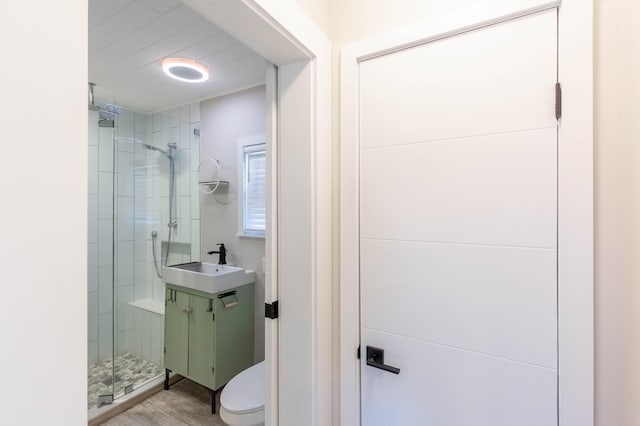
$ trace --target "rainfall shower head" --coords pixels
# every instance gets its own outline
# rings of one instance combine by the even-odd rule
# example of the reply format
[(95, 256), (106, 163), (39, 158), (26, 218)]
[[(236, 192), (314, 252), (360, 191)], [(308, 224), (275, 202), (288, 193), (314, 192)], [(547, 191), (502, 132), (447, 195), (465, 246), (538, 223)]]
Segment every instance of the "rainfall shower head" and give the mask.
[(112, 104), (101, 104), (95, 103), (94, 89), (97, 84), (90, 82), (88, 92), (88, 109), (91, 111), (100, 112), (100, 120), (113, 120), (116, 114), (120, 114), (122, 107), (118, 105)]
[(177, 145), (174, 143), (169, 143), (168, 145), (169, 151), (166, 151), (154, 146), (146, 144), (142, 144), (143, 147), (148, 150), (151, 150), (159, 152), (165, 156), (169, 159), (173, 160), (173, 154), (172, 150), (177, 148)]

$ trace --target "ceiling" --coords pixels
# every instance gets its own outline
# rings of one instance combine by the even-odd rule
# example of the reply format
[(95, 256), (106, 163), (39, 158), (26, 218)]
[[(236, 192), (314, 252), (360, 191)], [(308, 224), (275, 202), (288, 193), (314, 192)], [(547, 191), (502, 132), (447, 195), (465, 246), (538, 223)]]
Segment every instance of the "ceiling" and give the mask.
[[(115, 103), (139, 112), (155, 112), (217, 96), (263, 83), (265, 79), (265, 60), (250, 49), (187, 7), (178, 0), (89, 0), (89, 81), (96, 83), (95, 98)], [(187, 83), (169, 78), (163, 73), (160, 63), (165, 57), (183, 57), (197, 60), (209, 68), (211, 76), (208, 81), (201, 83)]]

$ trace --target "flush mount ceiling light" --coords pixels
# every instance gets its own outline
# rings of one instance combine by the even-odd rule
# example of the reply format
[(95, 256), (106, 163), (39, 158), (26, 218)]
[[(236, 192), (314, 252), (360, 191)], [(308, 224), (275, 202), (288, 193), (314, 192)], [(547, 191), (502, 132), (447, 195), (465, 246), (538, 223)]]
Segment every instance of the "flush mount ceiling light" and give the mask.
[(162, 70), (169, 76), (180, 81), (194, 83), (203, 82), (207, 80), (209, 76), (209, 72), (208, 68), (194, 60), (183, 58), (167, 58), (162, 61)]

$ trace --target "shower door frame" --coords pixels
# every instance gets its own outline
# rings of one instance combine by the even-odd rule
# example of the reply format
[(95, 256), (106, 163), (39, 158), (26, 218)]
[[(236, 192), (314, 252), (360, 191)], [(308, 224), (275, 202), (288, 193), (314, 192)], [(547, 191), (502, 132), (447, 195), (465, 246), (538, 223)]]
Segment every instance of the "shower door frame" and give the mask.
[(269, 303), (278, 298), (280, 313), (278, 319), (265, 321), (265, 351), (267, 371), (267, 392), (265, 404), (265, 425), (326, 425), (333, 424), (334, 354), (332, 334), (332, 258), (331, 75), (331, 43), (313, 21), (293, 3), (276, 0), (181, 0), (195, 11), (251, 48), (277, 67), (277, 77), (268, 72), (267, 87), (274, 83), (276, 117), (267, 124), (267, 133), (271, 138), (273, 180), (267, 189), (272, 225), (266, 235), (266, 273), (265, 296)]

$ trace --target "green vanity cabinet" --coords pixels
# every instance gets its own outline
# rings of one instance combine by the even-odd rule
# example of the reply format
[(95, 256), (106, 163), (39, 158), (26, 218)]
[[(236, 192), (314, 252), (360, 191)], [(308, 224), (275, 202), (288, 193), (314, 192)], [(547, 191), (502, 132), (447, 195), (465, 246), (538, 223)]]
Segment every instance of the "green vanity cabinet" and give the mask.
[(253, 365), (254, 350), (254, 283), (221, 292), (212, 294), (167, 283), (165, 310), (165, 368), (190, 379), (214, 391), (225, 385), (230, 379), (241, 371)]

